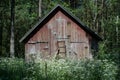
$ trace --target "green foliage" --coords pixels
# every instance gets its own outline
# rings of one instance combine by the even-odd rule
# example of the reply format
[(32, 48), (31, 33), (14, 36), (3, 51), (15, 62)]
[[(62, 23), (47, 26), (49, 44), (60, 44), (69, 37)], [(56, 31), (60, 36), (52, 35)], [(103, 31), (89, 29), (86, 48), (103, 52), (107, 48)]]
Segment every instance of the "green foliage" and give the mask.
[(117, 68), (115, 64), (115, 63), (107, 61), (108, 60), (89, 60), (85, 59), (85, 60), (74, 61), (59, 59), (61, 60), (40, 60), (39, 62), (35, 63), (26, 63), (21, 59), (5, 59), (1, 58), (0, 63), (0, 80), (116, 80), (116, 74)]
[(24, 69), (25, 71), (24, 65), (25, 65), (22, 59), (15, 59), (7, 58), (5, 59), (1, 58), (0, 61), (0, 80), (21, 80), (22, 78), (23, 76), (24, 78)]

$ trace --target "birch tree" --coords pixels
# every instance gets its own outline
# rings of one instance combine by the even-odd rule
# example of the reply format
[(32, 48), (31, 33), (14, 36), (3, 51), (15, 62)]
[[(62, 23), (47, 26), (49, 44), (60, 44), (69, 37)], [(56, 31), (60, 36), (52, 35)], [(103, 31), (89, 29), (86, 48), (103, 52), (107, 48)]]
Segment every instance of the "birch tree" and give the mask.
[(15, 0), (11, 0), (11, 30), (10, 43), (10, 57), (14, 57), (14, 51), (15, 53), (14, 46), (14, 23), (15, 11)]
[(42, 3), (41, 5), (42, 0), (39, 0), (39, 19), (41, 16), (41, 7)]

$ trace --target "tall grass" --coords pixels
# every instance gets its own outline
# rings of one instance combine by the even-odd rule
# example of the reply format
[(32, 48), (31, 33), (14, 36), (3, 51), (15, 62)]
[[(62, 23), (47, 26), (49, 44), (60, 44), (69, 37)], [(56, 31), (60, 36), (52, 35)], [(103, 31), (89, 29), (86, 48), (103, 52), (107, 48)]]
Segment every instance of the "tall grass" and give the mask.
[(20, 80), (23, 79), (21, 78), (25, 76), (24, 75), (25, 65), (24, 67), (25, 64), (22, 59), (18, 59), (4, 58), (6, 59), (2, 58), (0, 60), (0, 80)]
[(106, 60), (86, 60), (88, 59), (75, 61), (67, 60), (62, 60), (64, 59), (56, 60), (40, 60), (36, 62), (38, 63), (32, 63), (34, 62), (28, 63), (26, 63), (22, 60), (24, 59), (16, 59), (5, 58), (7, 59), (1, 58), (0, 61), (0, 80), (116, 80), (115, 78), (116, 76), (117, 68), (113, 62), (110, 62)]

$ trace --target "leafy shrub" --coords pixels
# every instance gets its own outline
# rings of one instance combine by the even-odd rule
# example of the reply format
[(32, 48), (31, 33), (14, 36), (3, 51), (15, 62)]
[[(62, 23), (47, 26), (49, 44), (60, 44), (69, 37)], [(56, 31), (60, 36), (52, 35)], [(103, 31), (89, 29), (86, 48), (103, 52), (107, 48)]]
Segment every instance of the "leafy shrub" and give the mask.
[(86, 60), (88, 59), (74, 61), (61, 59), (59, 60), (40, 60), (36, 63), (30, 62), (32, 63), (26, 63), (21, 59), (13, 59), (7, 58), (9, 59), (3, 59), (3, 57), (0, 61), (0, 80), (115, 80), (117, 69), (117, 68), (113, 62), (110, 62), (106, 60)]
[(70, 63), (72, 64), (71, 71), (73, 74), (72, 73), (73, 79), (74, 80), (115, 80), (115, 79), (117, 68), (114, 64), (114, 63), (109, 62), (106, 60), (100, 61), (102, 60), (79, 60), (81, 61)]
[(0, 61), (0, 80), (21, 80), (22, 78), (23, 76), (24, 78), (24, 65), (25, 65), (23, 61), (23, 59), (19, 59), (15, 58), (16, 59), (6, 58), (1, 58)]

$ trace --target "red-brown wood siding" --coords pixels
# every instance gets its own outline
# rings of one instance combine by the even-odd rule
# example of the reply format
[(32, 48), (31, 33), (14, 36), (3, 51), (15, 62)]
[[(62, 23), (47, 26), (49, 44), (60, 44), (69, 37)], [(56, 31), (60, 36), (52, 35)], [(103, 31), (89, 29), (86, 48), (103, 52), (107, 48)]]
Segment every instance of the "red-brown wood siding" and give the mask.
[[(88, 34), (81, 28), (75, 23), (61, 12), (59, 11), (58, 13), (37, 32), (36, 33), (33, 37), (31, 37), (29, 41), (25, 44), (25, 51), (26, 55), (31, 53), (33, 50), (33, 54), (35, 52), (36, 54), (40, 54), (40, 57), (43, 58), (43, 57), (46, 58), (50, 56), (54, 56), (56, 52), (57, 52), (59, 48), (57, 44), (57, 42), (61, 41), (65, 41), (66, 48), (67, 52), (66, 53), (68, 57), (75, 58), (73, 57), (82, 58), (88, 57), (90, 58), (92, 56), (90, 52), (91, 52), (90, 49), (90, 42), (91, 36)], [(35, 49), (34, 47), (35, 45)]]

